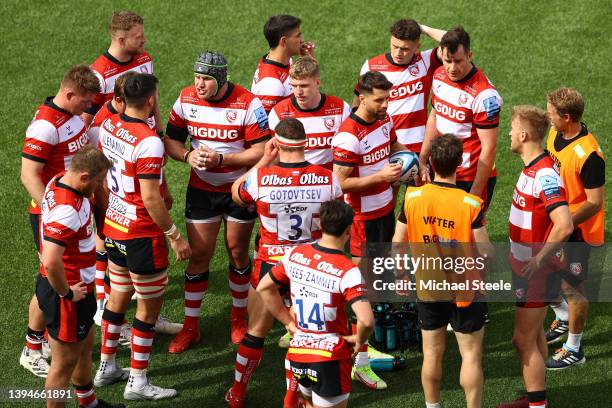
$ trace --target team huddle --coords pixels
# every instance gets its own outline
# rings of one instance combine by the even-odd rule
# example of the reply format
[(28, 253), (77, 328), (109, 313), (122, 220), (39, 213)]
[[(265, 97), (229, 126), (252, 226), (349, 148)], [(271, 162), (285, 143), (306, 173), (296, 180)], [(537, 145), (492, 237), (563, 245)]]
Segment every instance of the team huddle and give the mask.
[[(502, 98), (484, 72), (473, 64), (469, 33), (459, 26), (445, 32), (403, 18), (390, 27), (390, 51), (366, 60), (361, 68), (351, 104), (320, 91), (321, 77), (313, 43), (305, 42), (296, 16), (271, 16), (262, 30), (271, 49), (258, 61), (250, 90), (228, 79), (228, 62), (220, 52), (204, 51), (195, 60), (193, 84), (182, 88), (164, 124), (160, 110), (152, 59), (145, 51), (144, 20), (134, 12), (114, 12), (110, 25), (111, 46), (91, 66), (77, 65), (66, 72), (57, 94), (46, 99), (27, 128), (22, 153), (21, 180), (31, 198), (30, 219), (41, 264), (29, 310), (27, 337), (19, 362), (32, 373), (46, 379), (45, 389), (74, 387), (80, 407), (122, 407), (96, 399), (95, 388), (126, 380), (124, 400), (157, 400), (175, 397), (178, 390), (152, 385), (146, 373), (156, 332), (174, 335), (167, 352), (182, 353), (201, 340), (200, 316), (219, 233), (223, 230), (231, 301), (228, 338), (237, 346), (234, 380), (224, 397), (230, 407), (248, 406), (247, 386), (262, 358), (265, 339), (277, 319), (287, 329), (278, 346), (288, 348), (284, 362), (287, 383), (284, 407), (347, 407), (353, 379), (376, 391), (388, 386), (370, 367), (370, 358), (379, 352), (367, 343), (375, 324), (362, 271), (376, 243), (474, 243), (483, 256), (493, 255), (485, 221), (496, 183), (495, 162)], [(576, 90), (561, 87), (546, 95), (547, 111), (528, 105), (512, 107), (510, 146), (525, 164), (513, 193), (509, 222), (510, 260), (517, 297), (514, 340), (520, 359), (527, 395), (498, 407), (546, 407), (545, 369), (563, 369), (586, 361), (580, 342), (588, 310), (584, 286), (590, 247), (603, 244), (604, 158), (596, 140), (581, 120), (585, 102)], [(441, 407), (440, 387), (447, 330), (453, 329), (462, 359), (460, 382), (469, 408), (483, 406), (483, 337), (488, 317), (485, 293), (472, 291), (459, 297), (428, 299), (420, 293), (417, 305), (423, 352), (421, 379), (427, 408)], [(176, 260), (187, 260), (184, 276), (184, 321), (176, 324), (160, 315), (168, 279), (169, 247)], [(182, 236), (169, 212), (174, 202), (164, 174), (168, 159), (189, 165), (184, 215), (186, 237)], [(392, 154), (411, 152), (419, 167), (403, 195), (399, 187), (403, 166), (390, 160)], [(94, 323), (101, 327), (100, 363), (94, 375), (91, 355), (95, 336)], [(121, 368), (115, 359), (119, 346), (131, 347), (131, 367)], [(557, 316), (547, 333), (542, 326), (550, 303)], [(567, 342), (548, 359), (547, 344), (561, 340), (567, 334)], [(420, 51), (422, 33), (439, 43), (434, 49)], [(137, 310), (131, 324), (126, 321), (126, 311), (134, 298)], [(256, 219), (260, 221), (253, 254), (249, 249)], [(64, 406), (60, 401), (47, 400), (47, 406)], [(428, 224), (431, 215), (445, 222)], [(396, 202), (402, 204), (398, 218), (395, 214)]]

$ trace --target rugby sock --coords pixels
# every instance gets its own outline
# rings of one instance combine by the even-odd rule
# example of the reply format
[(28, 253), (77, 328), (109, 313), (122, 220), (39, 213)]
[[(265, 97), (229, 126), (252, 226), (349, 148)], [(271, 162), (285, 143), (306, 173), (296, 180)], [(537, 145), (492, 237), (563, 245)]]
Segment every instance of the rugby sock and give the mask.
[(530, 408), (546, 408), (546, 392), (544, 389), (543, 391), (539, 391), (527, 392), (527, 394), (529, 405)]
[(560, 304), (555, 306), (555, 305), (551, 306), (554, 312), (555, 312), (556, 318), (558, 320), (568, 321), (569, 320), (568, 309), (568, 304), (564, 298), (563, 297)]
[(101, 331), (101, 361), (106, 361), (111, 363), (109, 364), (114, 366), (115, 356), (117, 351), (119, 336), (120, 338), (121, 327), (124, 323), (125, 313), (115, 313), (106, 308), (105, 309), (102, 316)]
[(440, 402), (432, 403), (426, 402), (426, 408), (441, 408), (441, 404)]
[(96, 300), (105, 300), (105, 280), (106, 272), (108, 265), (108, 257), (106, 251), (100, 251), (96, 250), (95, 276)]
[(285, 369), (287, 390), (285, 395), (283, 407), (286, 408), (294, 408), (298, 407), (299, 397), (298, 387), (298, 383), (297, 379), (293, 375), (290, 366), (289, 360), (285, 359)]
[(27, 330), (26, 341), (26, 346), (29, 350), (38, 351), (42, 351), (42, 345), (44, 338), (44, 331), (33, 330), (29, 326)]
[[(357, 367), (365, 366), (369, 364), (368, 349), (368, 344), (367, 342), (363, 344), (362, 345), (356, 357), (355, 356), (354, 366)], [(351, 330), (352, 334), (357, 332), (357, 326), (356, 322), (351, 322)]]
[(91, 408), (98, 406), (98, 401), (96, 397), (95, 391), (92, 383), (84, 385), (75, 385), (75, 393), (77, 397), (78, 401), (80, 407)]
[(190, 274), (185, 271), (185, 290), (184, 311), (185, 315), (184, 322), (184, 327), (190, 329), (198, 329), (201, 303), (208, 288), (209, 271), (199, 274)]
[(576, 334), (569, 332), (565, 344), (570, 350), (575, 351), (579, 351), (581, 344), (581, 340), (583, 333), (578, 333)]
[(131, 331), (131, 340), (132, 348), (130, 377), (134, 374), (138, 375), (142, 375), (147, 368), (149, 363), (150, 354), (152, 349), (153, 340), (155, 333), (155, 324), (146, 323), (136, 318), (134, 319)]
[(247, 333), (241, 342), (237, 351), (235, 370), (235, 377), (231, 392), (233, 396), (240, 398), (244, 398), (247, 386), (252, 374), (259, 364), (262, 358), (263, 354), (264, 338), (253, 336)]
[(232, 312), (231, 310), (232, 317), (244, 318), (246, 316), (247, 300), (249, 288), (250, 277), (252, 270), (252, 266), (250, 262), (249, 265), (243, 268), (237, 268), (230, 264), (229, 267), (229, 285), (231, 290), (232, 302)]

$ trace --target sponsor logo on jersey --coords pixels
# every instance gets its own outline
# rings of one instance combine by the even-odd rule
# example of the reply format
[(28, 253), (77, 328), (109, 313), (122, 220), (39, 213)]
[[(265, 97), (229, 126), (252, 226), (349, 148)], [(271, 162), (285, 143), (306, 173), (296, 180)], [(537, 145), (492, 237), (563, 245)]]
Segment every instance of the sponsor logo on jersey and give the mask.
[(385, 146), (380, 149), (378, 149), (371, 153), (362, 156), (363, 158), (363, 163), (366, 164), (372, 164), (377, 162), (389, 156), (390, 152), (390, 146), (386, 145), (388, 146)]
[(468, 99), (468, 95), (466, 94), (467, 93), (461, 92), (458, 99), (460, 105), (465, 105), (467, 103)]
[(82, 134), (76, 139), (72, 141), (68, 144), (68, 148), (69, 152), (74, 153), (81, 149), (82, 148), (89, 143), (89, 139), (86, 132)]
[(560, 197), (560, 191), (558, 183), (556, 178), (552, 176), (546, 175), (540, 177), (539, 180), (543, 190), (545, 197), (547, 201), (556, 198)]
[(188, 131), (191, 136), (195, 137), (212, 139), (229, 140), (234, 140), (238, 138), (239, 134), (238, 130), (234, 129), (218, 129), (214, 128), (202, 127), (191, 125), (187, 125)]
[(309, 134), (307, 141), (307, 148), (313, 149), (314, 148), (329, 148), (331, 145), (332, 140), (333, 136), (312, 136), (312, 138)]
[(515, 188), (513, 195), (513, 202), (516, 204), (521, 207), (525, 207), (526, 203), (526, 202), (525, 198), (518, 193)]
[(437, 112), (446, 116), (451, 119), (455, 119), (459, 121), (464, 121), (466, 118), (465, 112), (448, 106), (437, 100), (434, 103), (434, 107)]
[(411, 96), (419, 93), (423, 91), (423, 85), (422, 81), (417, 81), (419, 82), (415, 82), (399, 86), (391, 89), (389, 94), (390, 98), (398, 98), (406, 96)]
[(226, 118), (228, 122), (232, 123), (236, 120), (237, 116), (237, 111), (233, 110), (227, 110), (226, 113)]
[(487, 120), (491, 121), (492, 120), (493, 120), (498, 116), (500, 111), (500, 107), (497, 99), (494, 95), (490, 97), (483, 100), (483, 105), (487, 116)]
[(409, 71), (412, 76), (418, 76), (420, 72), (419, 66), (418, 65), (414, 65), (409, 67)]
[(324, 119), (324, 125), (328, 130), (332, 131), (334, 128), (335, 122), (335, 118), (331, 117), (327, 117), (325, 118)]
[(576, 263), (570, 263), (569, 268), (570, 272), (575, 276), (579, 276), (582, 272), (582, 264), (578, 262), (574, 262)]
[(254, 112), (259, 128), (263, 130), (268, 128), (268, 117), (263, 107), (258, 107)]

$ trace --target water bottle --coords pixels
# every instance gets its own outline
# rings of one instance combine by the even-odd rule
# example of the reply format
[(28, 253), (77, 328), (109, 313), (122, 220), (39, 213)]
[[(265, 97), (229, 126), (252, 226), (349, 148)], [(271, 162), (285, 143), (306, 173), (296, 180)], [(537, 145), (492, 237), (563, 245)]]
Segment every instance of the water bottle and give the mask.
[(383, 328), (385, 336), (385, 347), (386, 351), (392, 351), (396, 349), (396, 327), (395, 320), (392, 315), (387, 314), (385, 317)]
[(395, 356), (392, 358), (378, 358), (370, 360), (370, 365), (373, 370), (377, 372), (384, 372), (395, 371), (406, 368), (407, 362), (404, 357)]

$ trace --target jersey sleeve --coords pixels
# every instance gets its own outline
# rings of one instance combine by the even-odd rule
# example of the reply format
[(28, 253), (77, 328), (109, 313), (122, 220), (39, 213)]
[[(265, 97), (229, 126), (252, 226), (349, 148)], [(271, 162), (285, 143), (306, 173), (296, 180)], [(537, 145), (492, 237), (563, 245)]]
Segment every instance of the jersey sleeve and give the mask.
[(335, 173), (332, 173), (332, 195), (334, 199), (338, 199), (342, 197), (343, 196), (343, 192), (339, 181)]
[(101, 92), (96, 94), (93, 99), (91, 106), (84, 111), (91, 115), (95, 115), (103, 105), (105, 101), (105, 94), (103, 93), (106, 87), (105, 81), (103, 77), (100, 73), (96, 71), (96, 69), (92, 67), (92, 71), (98, 80), (100, 86)]
[(280, 121), (275, 109), (274, 108), (269, 112), (268, 116), (268, 120), (270, 132), (272, 136), (275, 134), (274, 130)]
[(546, 211), (549, 212), (560, 206), (568, 204), (566, 198), (562, 180), (558, 173), (553, 168), (543, 168), (538, 170), (534, 178), (534, 192), (537, 194), (539, 198), (544, 204)]
[(348, 271), (344, 274), (340, 282), (340, 290), (342, 294), (343, 298), (349, 305), (358, 300), (366, 299), (366, 292), (365, 283), (363, 278), (358, 268), (354, 267)]
[(438, 67), (442, 66), (442, 61), (438, 57), (438, 51), (439, 47), (435, 47), (435, 48), (424, 51), (421, 54), (423, 60), (426, 64), (428, 72), (433, 73)]
[(156, 136), (155, 137), (151, 136), (139, 143), (134, 151), (134, 162), (136, 165), (136, 174), (139, 179), (160, 179), (162, 171), (164, 154), (164, 148), (162, 140)]
[(171, 139), (179, 141), (184, 144), (189, 134), (187, 128), (187, 124), (183, 110), (181, 100), (181, 96), (176, 100), (170, 113), (166, 129), (166, 133)]
[(48, 121), (39, 119), (32, 122), (27, 129), (22, 152), (23, 157), (31, 160), (43, 163), (47, 161), (54, 147), (58, 142), (58, 136), (57, 129)]
[(349, 104), (345, 101), (343, 101), (343, 109), (341, 119), (341, 123), (344, 122), (345, 119), (348, 118), (351, 112), (351, 109)]
[(271, 278), (277, 285), (284, 286), (290, 284), (290, 280), (286, 273), (286, 269), (289, 263), (289, 257), (295, 248), (295, 247), (288, 250), (277, 264), (270, 270), (269, 274)]
[(100, 146), (99, 140), (100, 126), (94, 122), (93, 121), (87, 131), (87, 135), (89, 140), (89, 143), (93, 146), (97, 148), (101, 147)]
[(271, 135), (269, 127), (268, 116), (259, 98), (255, 97), (251, 102), (247, 111), (244, 124), (245, 128), (245, 132), (244, 137), (247, 144), (251, 145), (271, 139)]
[[(369, 64), (367, 59), (362, 65), (361, 69), (360, 70), (359, 77), (360, 77), (364, 74), (369, 71)], [(355, 95), (359, 95), (359, 93), (358, 82), (357, 82), (354, 87), (354, 93)]]
[(247, 175), (244, 181), (240, 184), (239, 188), (238, 193), (242, 201), (247, 204), (251, 204), (255, 202), (258, 198), (258, 185), (257, 181), (258, 177), (258, 170), (253, 168)]
[(585, 161), (580, 172), (580, 177), (583, 183), (584, 188), (588, 189), (592, 189), (604, 186), (605, 182), (605, 160), (594, 151)]
[(474, 127), (483, 129), (494, 128), (499, 126), (501, 108), (503, 102), (498, 92), (492, 88), (487, 88), (478, 94), (474, 99), (472, 107)]
[(359, 148), (359, 143), (357, 139), (354, 135), (347, 132), (341, 132), (332, 137), (333, 159), (334, 164), (352, 167), (356, 166), (359, 162), (359, 156), (358, 152)]
[(282, 83), (279, 79), (271, 77), (265, 77), (254, 83), (253, 82), (251, 91), (259, 98), (265, 111), (268, 112), (281, 100), (286, 96), (286, 91)]
[(65, 247), (67, 246), (72, 236), (77, 233), (80, 227), (79, 219), (75, 209), (68, 205), (61, 204), (52, 208), (46, 217), (42, 225), (43, 231), (43, 239)]

